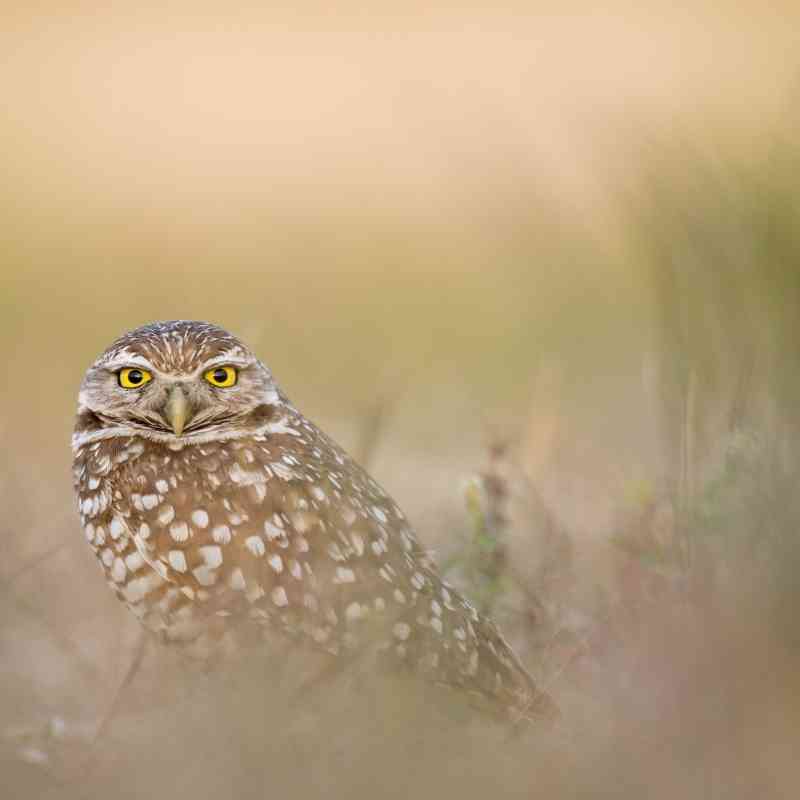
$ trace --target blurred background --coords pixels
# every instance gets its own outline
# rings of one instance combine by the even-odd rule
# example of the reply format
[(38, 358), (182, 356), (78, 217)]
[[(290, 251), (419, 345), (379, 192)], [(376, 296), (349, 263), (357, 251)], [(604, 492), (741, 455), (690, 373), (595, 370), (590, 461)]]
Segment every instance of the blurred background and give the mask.
[[(800, 13), (794, 3), (708, 2), (681, 9), (665, 4), (559, 2), (373, 5), (305, 3), (287, 10), (234, 2), (226, 4), (6, 4), (0, 29), (0, 309), (0, 334), (6, 365), (0, 387), (0, 763), (15, 797), (191, 792), (196, 796), (260, 796), (279, 787), (293, 796), (416, 792), (474, 796), (496, 789), (528, 794), (546, 785), (551, 796), (790, 797), (800, 783), (793, 752), (799, 716), (797, 600), (800, 281), (800, 116)], [(534, 672), (563, 705), (565, 727), (520, 752), (483, 730), (452, 739), (413, 718), (386, 728), (397, 701), (305, 713), (301, 726), (276, 683), (257, 670), (177, 701), (168, 665), (151, 653), (104, 736), (94, 745), (92, 731), (125, 668), (138, 627), (109, 593), (80, 532), (71, 493), (69, 440), (78, 385), (87, 366), (119, 333), (154, 319), (201, 318), (226, 326), (250, 343), (298, 406), (362, 460), (405, 509), (452, 579), (496, 616)], [(243, 686), (260, 700), (243, 705)]]

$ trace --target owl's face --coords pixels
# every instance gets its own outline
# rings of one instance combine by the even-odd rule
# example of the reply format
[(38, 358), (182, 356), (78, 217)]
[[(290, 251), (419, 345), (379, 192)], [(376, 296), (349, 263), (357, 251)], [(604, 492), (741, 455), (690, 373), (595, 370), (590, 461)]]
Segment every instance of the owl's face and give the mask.
[(173, 321), (144, 326), (126, 334), (111, 345), (87, 371), (79, 394), (79, 416), (92, 417), (93, 427), (118, 430), (120, 434), (134, 433), (161, 441), (221, 437), (246, 423), (249, 416), (281, 400), (270, 372), (244, 344), (223, 329), (203, 322)]

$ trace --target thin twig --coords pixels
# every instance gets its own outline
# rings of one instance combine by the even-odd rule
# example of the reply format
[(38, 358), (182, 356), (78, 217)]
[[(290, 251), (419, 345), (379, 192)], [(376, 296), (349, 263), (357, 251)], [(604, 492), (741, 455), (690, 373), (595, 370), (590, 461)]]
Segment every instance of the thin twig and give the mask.
[(392, 405), (388, 397), (384, 395), (375, 400), (364, 417), (360, 427), (358, 441), (354, 449), (355, 458), (365, 469), (369, 469), (376, 454), (379, 442), (387, 421)]
[(56, 544), (39, 554), (33, 557), (14, 572), (7, 576), (3, 577), (2, 583), (9, 588), (20, 578), (41, 564), (52, 556), (57, 554), (68, 546), (70, 540), (64, 540)]
[(22, 597), (3, 580), (0, 584), (0, 592), (4, 593), (11, 597), (18, 609), (24, 612), (44, 629), (59, 648), (72, 659), (76, 667), (86, 680), (96, 682), (100, 677), (99, 671), (95, 665), (86, 658), (74, 642), (58, 630), (44, 617), (39, 609)]

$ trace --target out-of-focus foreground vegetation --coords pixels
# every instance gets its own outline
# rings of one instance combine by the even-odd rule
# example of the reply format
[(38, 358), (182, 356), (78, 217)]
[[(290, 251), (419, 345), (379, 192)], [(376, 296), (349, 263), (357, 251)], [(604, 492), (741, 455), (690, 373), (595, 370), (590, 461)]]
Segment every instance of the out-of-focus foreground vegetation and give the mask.
[[(391, 8), (255, 12), (235, 2), (228, 7), (11, 9), (0, 36), (4, 56), (0, 210), (0, 332), (5, 360), (0, 388), (0, 784), (8, 797), (484, 796), (488, 791), (554, 797), (792, 797), (800, 791), (796, 746), (800, 717), (800, 539), (800, 368), (800, 231), (797, 10), (751, 3), (700, 5), (689, 13), (621, 4), (601, 15), (588, 8)], [(151, 319), (206, 318), (238, 331), (262, 355), (297, 404), (363, 460), (408, 512), (454, 582), (493, 614), (565, 712), (558, 728), (518, 739), (432, 711), (428, 696), (396, 684), (355, 694), (332, 687), (300, 702), (292, 696), (286, 654), (260, 657), (221, 676), (186, 677), (171, 655), (152, 647), (98, 742), (93, 733), (133, 652), (137, 625), (109, 593), (83, 541), (71, 499), (69, 436), (82, 371), (117, 333)]]

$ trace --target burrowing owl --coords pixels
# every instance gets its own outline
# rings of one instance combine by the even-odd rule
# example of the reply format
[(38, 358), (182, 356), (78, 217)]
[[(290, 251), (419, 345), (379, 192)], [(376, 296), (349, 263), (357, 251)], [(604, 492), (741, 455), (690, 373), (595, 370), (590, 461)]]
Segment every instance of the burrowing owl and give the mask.
[(266, 629), (339, 657), (366, 645), (366, 630), (380, 662), (489, 699), (491, 705), (515, 715), (553, 714), (552, 700), (536, 686), (494, 624), (442, 580), (396, 503), (334, 442), (294, 408), (266, 368), (241, 341), (219, 327), (202, 322), (174, 321), (147, 325), (126, 334), (111, 345), (89, 369), (82, 383), (73, 441), (75, 489), (85, 534), (116, 594), (148, 629), (202, 657), (215, 657), (258, 637)]

